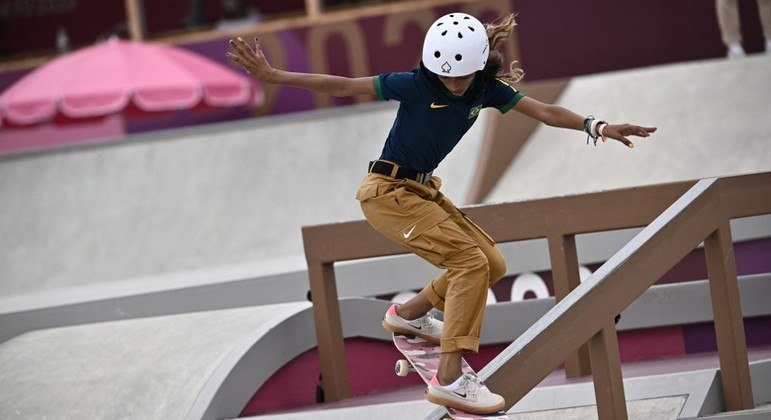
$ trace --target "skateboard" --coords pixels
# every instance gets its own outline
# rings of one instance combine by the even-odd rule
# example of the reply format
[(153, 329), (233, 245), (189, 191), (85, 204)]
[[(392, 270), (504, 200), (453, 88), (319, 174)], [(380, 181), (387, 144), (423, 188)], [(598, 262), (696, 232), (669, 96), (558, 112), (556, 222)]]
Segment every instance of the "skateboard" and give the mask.
[[(395, 369), (397, 376), (406, 376), (412, 372), (418, 373), (427, 385), (436, 374), (439, 366), (440, 350), (440, 345), (429, 343), (417, 336), (398, 333), (393, 333), (393, 340), (396, 347), (406, 358), (396, 361)], [(448, 407), (444, 407), (451, 419), (458, 420), (487, 419), (494, 419), (509, 420), (508, 416), (502, 411), (490, 414), (474, 414)], [(474, 371), (464, 359), (462, 363), (462, 373), (470, 373), (478, 381), (480, 386), (485, 387)]]

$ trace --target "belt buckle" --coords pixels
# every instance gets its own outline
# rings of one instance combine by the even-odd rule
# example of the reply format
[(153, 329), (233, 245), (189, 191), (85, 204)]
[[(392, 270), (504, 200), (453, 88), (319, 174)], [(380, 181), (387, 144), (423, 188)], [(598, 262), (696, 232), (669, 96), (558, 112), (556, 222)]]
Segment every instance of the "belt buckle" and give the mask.
[(426, 185), (431, 178), (432, 171), (428, 173), (421, 173), (417, 181), (422, 184)]

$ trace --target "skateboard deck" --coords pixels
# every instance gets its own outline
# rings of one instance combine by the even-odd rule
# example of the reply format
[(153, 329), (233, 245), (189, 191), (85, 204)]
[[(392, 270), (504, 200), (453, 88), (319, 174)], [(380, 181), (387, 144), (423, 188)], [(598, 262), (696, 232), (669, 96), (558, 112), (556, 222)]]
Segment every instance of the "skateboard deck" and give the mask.
[[(393, 340), (396, 347), (406, 358), (397, 361), (395, 367), (396, 375), (405, 376), (411, 372), (418, 373), (427, 386), (438, 370), (441, 351), (439, 345), (426, 342), (422, 338), (411, 335), (393, 333)], [(494, 419), (509, 420), (508, 416), (502, 411), (490, 414), (474, 414), (452, 408), (445, 407), (450, 418), (457, 420), (488, 419)], [(462, 371), (473, 375), (483, 388), (484, 385), (473, 370), (464, 359), (462, 363)]]

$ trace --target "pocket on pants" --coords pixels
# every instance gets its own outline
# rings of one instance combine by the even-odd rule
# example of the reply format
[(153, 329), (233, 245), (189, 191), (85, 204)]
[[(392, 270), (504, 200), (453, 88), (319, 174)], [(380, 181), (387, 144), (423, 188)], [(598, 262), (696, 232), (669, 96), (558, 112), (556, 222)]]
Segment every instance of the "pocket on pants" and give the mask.
[(440, 268), (446, 268), (443, 263), (448, 259), (461, 252), (478, 246), (471, 238), (454, 222), (448, 218), (437, 224), (427, 227), (420, 235), (416, 236), (403, 244), (404, 247), (436, 266)]
[(362, 184), (357, 191), (355, 197), (358, 201), (363, 202), (369, 199), (376, 197), (378, 194), (378, 185), (371, 183), (369, 184)]
[(449, 218), (449, 214), (442, 211), (436, 211), (429, 213), (413, 222), (400, 229), (399, 232), (404, 241), (409, 242), (420, 236), (429, 229)]

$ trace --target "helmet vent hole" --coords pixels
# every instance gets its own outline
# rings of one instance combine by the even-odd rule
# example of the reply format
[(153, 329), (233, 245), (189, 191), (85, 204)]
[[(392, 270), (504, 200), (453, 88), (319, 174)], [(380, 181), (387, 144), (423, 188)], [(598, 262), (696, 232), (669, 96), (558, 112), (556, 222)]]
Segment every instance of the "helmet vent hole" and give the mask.
[(444, 36), (448, 33), (447, 32), (446, 30), (442, 32), (441, 35)]
[(450, 14), (449, 17), (454, 18), (454, 14)]
[(456, 54), (455, 57), (456, 61), (461, 61), (462, 59), (462, 55), (460, 54)]
[(467, 19), (471, 19), (467, 16), (465, 16), (464, 19), (469, 20)]
[(461, 34), (460, 32), (456, 35), (458, 35), (458, 38), (463, 38), (462, 32)]
[(456, 21), (453, 22), (454, 25), (458, 25), (460, 23)]
[(473, 27), (469, 26), (468, 25), (468, 29), (472, 31), (473, 33), (475, 30)]
[(442, 26), (444, 23), (445, 22), (440, 22), (436, 25), (438, 26)]
[(436, 58), (440, 58), (441, 54), (439, 51), (435, 51), (434, 53), (434, 57)]

